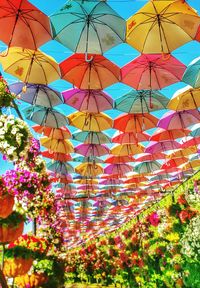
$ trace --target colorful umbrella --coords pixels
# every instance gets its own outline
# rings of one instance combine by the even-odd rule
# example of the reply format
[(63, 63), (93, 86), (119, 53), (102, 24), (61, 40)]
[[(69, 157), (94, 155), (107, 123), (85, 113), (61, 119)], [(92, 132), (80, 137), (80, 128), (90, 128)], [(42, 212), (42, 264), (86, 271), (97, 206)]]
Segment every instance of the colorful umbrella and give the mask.
[(140, 156), (136, 158), (135, 161), (136, 162), (145, 162), (149, 161), (162, 160), (166, 158), (166, 154), (162, 153), (159, 153), (157, 152), (153, 154), (149, 153), (144, 153), (137, 155)]
[(2, 52), (0, 59), (0, 63), (2, 64), (4, 71), (16, 77), (25, 83), (43, 84), (45, 85), (56, 80), (60, 78), (60, 70), (58, 65), (56, 61), (51, 57), (47, 55), (39, 50), (35, 50), (25, 49), (18, 47), (11, 47), (8, 52)]
[(103, 168), (98, 164), (87, 163), (83, 163), (79, 165), (75, 168), (75, 172), (81, 174), (83, 176), (87, 176), (94, 177), (98, 175), (103, 174)]
[(50, 19), (51, 19), (52, 30), (54, 39), (58, 41), (65, 46), (70, 48), (73, 52), (102, 54), (109, 49), (119, 44), (125, 40), (125, 20), (119, 15), (105, 2), (100, 2), (96, 1), (92, 2), (80, 2), (75, 2), (69, 5), (71, 6), (66, 8), (66, 5), (58, 11), (51, 15)]
[(161, 94), (161, 93), (157, 91), (147, 90), (141, 90), (135, 91), (137, 90), (131, 90), (130, 92), (115, 100), (114, 108), (120, 111), (128, 113), (149, 113), (153, 111), (159, 110), (166, 109), (169, 99)]
[(62, 92), (64, 99), (65, 104), (71, 106), (77, 110), (84, 112), (95, 113), (99, 113), (103, 111), (112, 109), (113, 107), (113, 100), (109, 95), (104, 92), (100, 90), (85, 90), (75, 89), (76, 88)]
[(144, 162), (139, 164), (135, 166), (135, 171), (139, 173), (140, 174), (150, 174), (157, 170), (160, 170), (161, 166), (157, 161), (151, 161), (147, 162)]
[(120, 176), (133, 171), (133, 167), (127, 164), (123, 163), (124, 164), (120, 163), (121, 164), (117, 163), (119, 164), (111, 164), (105, 167), (104, 169), (104, 173), (107, 174), (116, 174)]
[(42, 106), (47, 108), (51, 108), (54, 106), (59, 105), (63, 103), (63, 99), (60, 93), (57, 91), (48, 86), (44, 85), (36, 84), (27, 84), (26, 87), (26, 91), (23, 91), (24, 85), (24, 83), (20, 82), (16, 83), (9, 85), (10, 92), (14, 93), (19, 96), (21, 100), (28, 103), (32, 105), (37, 105)]
[(92, 156), (97, 156), (99, 157), (104, 155), (109, 154), (109, 149), (106, 145), (94, 144), (81, 144), (75, 147), (75, 152), (82, 155), (87, 157)]
[(65, 175), (71, 173), (75, 172), (74, 171), (73, 167), (70, 164), (61, 162), (62, 161), (54, 161), (56, 162), (47, 164), (47, 168), (51, 171), (57, 174)]
[(59, 140), (46, 137), (44, 137), (40, 139), (40, 141), (41, 145), (45, 147), (51, 152), (51, 151), (59, 153), (63, 153), (67, 154), (75, 152), (73, 146), (69, 140)]
[(200, 57), (199, 57), (195, 59), (188, 65), (188, 66), (183, 76), (182, 81), (190, 85), (195, 88), (200, 88)]
[(149, 141), (150, 135), (145, 132), (137, 132), (139, 133), (131, 132), (133, 133), (129, 132), (130, 133), (126, 132), (127, 133), (123, 132), (117, 131), (116, 132), (113, 137), (112, 140), (113, 143), (128, 144), (137, 144), (138, 142)]
[(105, 163), (113, 164), (124, 163), (131, 162), (135, 162), (135, 159), (131, 156), (109, 156), (109, 157), (105, 159)]
[(50, 27), (49, 18), (36, 7), (29, 2), (25, 0), (1, 0), (0, 13), (0, 40), (1, 40), (9, 46), (7, 47), (13, 46), (27, 48), (35, 50), (43, 44), (51, 39), (51, 31)]
[(114, 121), (113, 129), (114, 128), (123, 132), (128, 132), (128, 133), (132, 132), (136, 133), (156, 127), (158, 120), (156, 117), (150, 114), (146, 113), (142, 114), (123, 114), (117, 117)]
[(196, 138), (190, 137), (186, 138), (187, 140), (183, 142), (181, 146), (183, 147), (181, 148), (187, 148), (191, 146), (196, 146), (200, 144), (200, 136), (198, 137), (194, 137)]
[(69, 124), (78, 128), (79, 129), (80, 129), (83, 131), (88, 131), (99, 132), (111, 128), (113, 123), (112, 119), (110, 117), (103, 113), (96, 114), (90, 113), (78, 112), (74, 112), (68, 116)]
[(188, 86), (186, 87), (181, 89), (176, 92), (170, 100), (170, 101), (168, 105), (168, 109), (174, 110), (177, 111), (188, 110), (197, 109), (199, 106), (200, 108), (200, 101), (199, 96), (200, 92), (200, 88), (194, 89), (192, 88), (191, 90), (190, 86)]
[(162, 127), (161, 128), (170, 130), (173, 129), (184, 129), (192, 125), (200, 122), (200, 116), (199, 111), (194, 109), (194, 110), (181, 111), (177, 112), (173, 111), (170, 111), (164, 114), (158, 123), (158, 127)]
[(118, 144), (120, 145), (115, 145), (112, 149), (111, 147), (110, 153), (117, 156), (126, 156), (138, 154), (143, 152), (144, 151), (144, 147), (140, 145), (132, 144)]
[(184, 157), (180, 157), (180, 158), (171, 159), (169, 160), (161, 166), (161, 169), (168, 169), (176, 167), (178, 167), (183, 164), (187, 162), (188, 162), (188, 158)]
[(183, 148), (168, 155), (168, 157), (172, 159), (182, 157), (186, 157), (192, 154), (198, 153), (197, 152), (197, 147), (193, 146), (186, 148), (183, 149)]
[(103, 89), (111, 85), (120, 81), (120, 68), (116, 65), (101, 55), (97, 55), (93, 54), (87, 56), (92, 59), (88, 62), (84, 54), (75, 54), (64, 60), (60, 65), (62, 79), (68, 81), (80, 89), (94, 89), (96, 90)]
[(190, 161), (183, 166), (182, 169), (186, 170), (195, 168), (199, 168), (200, 166), (200, 160), (192, 160), (194, 161)]
[(32, 127), (36, 133), (42, 134), (50, 138), (59, 139), (70, 139), (72, 135), (71, 134), (71, 133), (67, 127), (54, 128), (48, 127), (37, 125), (36, 125)]
[(191, 130), (190, 134), (192, 137), (196, 137), (200, 136), (200, 127), (199, 123), (197, 124), (193, 126), (192, 125), (192, 129), (191, 127), (192, 131)]
[(75, 157), (71, 160), (74, 162), (90, 163), (104, 163), (104, 161), (100, 158), (94, 156), (90, 156), (86, 157), (78, 156), (79, 157)]
[(148, 146), (145, 148), (145, 152), (148, 153), (154, 154), (155, 153), (159, 153), (165, 151), (179, 149), (181, 148), (181, 144), (180, 144), (177, 142), (173, 140), (166, 140), (168, 141), (158, 142), (154, 142), (156, 141), (149, 142)]
[(133, 177), (135, 176), (130, 177), (126, 180), (123, 182), (126, 184), (136, 184), (134, 185), (139, 184), (140, 184), (140, 183), (148, 180), (148, 178), (144, 176), (139, 175), (138, 177)]
[(72, 161), (72, 157), (68, 154), (53, 152), (50, 153), (48, 150), (44, 150), (46, 151), (42, 151), (41, 154), (43, 157), (53, 159), (57, 161), (64, 162)]
[(102, 132), (84, 131), (79, 132), (73, 133), (73, 139), (77, 141), (82, 142), (86, 144), (102, 144), (111, 143), (111, 140), (109, 136)]
[(98, 183), (101, 185), (111, 185), (115, 186), (116, 185), (123, 184), (123, 181), (120, 179), (114, 179), (110, 178), (112, 179), (107, 179), (103, 180), (100, 182)]
[(155, 141), (159, 142), (160, 141), (173, 140), (179, 138), (181, 138), (187, 136), (190, 132), (190, 130), (188, 129), (178, 129), (166, 130), (161, 128), (157, 128), (157, 129), (152, 135), (150, 138), (150, 141)]
[(98, 184), (98, 180), (97, 179), (89, 178), (85, 177), (87, 178), (79, 179), (74, 180), (74, 183), (79, 184), (85, 184), (89, 185)]
[(184, 72), (186, 68), (186, 66), (175, 58), (170, 55), (165, 60), (161, 54), (143, 54), (132, 61), (124, 66), (121, 70), (122, 76), (122, 82), (138, 90), (145, 89), (145, 90), (152, 89), (158, 90), (177, 82), (181, 81)]
[(34, 106), (30, 107), (23, 109), (24, 114), (27, 119), (42, 126), (54, 128), (58, 128), (64, 126), (68, 124), (68, 121), (66, 117), (58, 111), (54, 109), (44, 107), (40, 106)]
[(172, 51), (195, 38), (198, 28), (200, 24), (200, 19), (196, 11), (189, 6), (186, 1), (178, 0), (176, 1), (172, 0), (167, 1), (150, 1), (140, 9), (137, 13), (130, 17), (127, 21), (127, 33), (126, 40), (128, 44), (129, 44), (141, 52), (146, 53), (168, 53)]

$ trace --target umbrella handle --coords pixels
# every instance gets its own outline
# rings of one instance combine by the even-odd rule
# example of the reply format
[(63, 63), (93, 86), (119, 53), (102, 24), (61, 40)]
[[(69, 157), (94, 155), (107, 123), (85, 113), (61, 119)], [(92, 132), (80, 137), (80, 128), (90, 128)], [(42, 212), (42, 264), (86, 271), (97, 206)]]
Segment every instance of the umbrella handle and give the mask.
[(85, 61), (87, 62), (91, 62), (92, 61), (94, 57), (92, 55), (89, 59), (88, 56), (88, 52), (85, 52)]
[(169, 60), (171, 56), (171, 54), (169, 53), (163, 53), (162, 51), (162, 60)]

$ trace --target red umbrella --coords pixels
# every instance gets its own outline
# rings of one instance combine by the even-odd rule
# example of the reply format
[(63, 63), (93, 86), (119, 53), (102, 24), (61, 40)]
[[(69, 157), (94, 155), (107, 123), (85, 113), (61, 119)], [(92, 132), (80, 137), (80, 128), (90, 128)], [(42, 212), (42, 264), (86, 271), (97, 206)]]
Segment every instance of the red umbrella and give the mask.
[(182, 148), (187, 148), (192, 146), (196, 146), (200, 144), (200, 137), (196, 137), (194, 138), (188, 137), (190, 138), (186, 141), (182, 143)]
[(116, 132), (113, 137), (112, 140), (113, 143), (128, 144), (130, 143), (135, 144), (139, 142), (148, 141), (149, 141), (150, 135), (145, 132), (132, 133), (128, 133), (117, 131)]
[(164, 159), (166, 158), (166, 154), (162, 153), (157, 153), (157, 152), (153, 154), (149, 153), (142, 153), (138, 155), (139, 157), (135, 159), (135, 162), (143, 162), (152, 161)]
[(114, 124), (113, 128), (114, 128), (123, 132), (125, 132), (132, 133), (130, 132), (138, 133), (148, 129), (155, 128), (157, 124), (158, 120), (156, 117), (150, 114), (146, 113), (141, 114), (137, 113), (139, 114), (123, 114), (119, 116), (114, 120)]
[(62, 79), (64, 79), (80, 89), (103, 89), (111, 85), (120, 81), (120, 68), (116, 65), (101, 55), (91, 54), (88, 55), (89, 61), (86, 59), (85, 54), (80, 54), (78, 53), (71, 56), (65, 60), (60, 64)]
[(135, 162), (135, 158), (134, 160), (133, 156), (110, 156), (103, 162), (111, 164), (125, 163), (130, 162)]
[(43, 157), (53, 159), (57, 161), (65, 162), (70, 161), (72, 161), (72, 159), (71, 155), (63, 153), (53, 152), (51, 153), (47, 150), (43, 151), (41, 153)]
[(36, 7), (26, 0), (1, 0), (0, 11), (0, 39), (9, 46), (21, 47), (30, 49), (35, 50), (43, 44), (50, 40), (52, 38), (51, 33), (50, 24), (48, 16), (46, 15)]
[(138, 90), (142, 90), (153, 89), (158, 90), (177, 82), (181, 81), (184, 72), (186, 68), (186, 66), (171, 55), (166, 59), (164, 59), (162, 54), (143, 54), (126, 65), (121, 69), (122, 77), (122, 82)]
[(158, 128), (152, 135), (150, 139), (152, 141), (159, 141), (173, 140), (175, 139), (184, 137), (188, 135), (191, 131), (188, 129), (178, 129), (166, 130), (162, 128)]
[(92, 156), (97, 156), (99, 157), (104, 155), (109, 154), (109, 149), (106, 145), (94, 144), (81, 144), (75, 147), (75, 152), (82, 155), (87, 157)]
[(180, 157), (180, 158), (171, 159), (169, 160), (161, 166), (161, 169), (169, 169), (178, 167), (183, 164), (187, 162), (188, 162), (188, 158), (184, 157)]
[(131, 177), (124, 181), (125, 184), (134, 184), (132, 183), (136, 184), (139, 184), (140, 183), (148, 180), (148, 178), (144, 176), (136, 177), (132, 176), (134, 177)]

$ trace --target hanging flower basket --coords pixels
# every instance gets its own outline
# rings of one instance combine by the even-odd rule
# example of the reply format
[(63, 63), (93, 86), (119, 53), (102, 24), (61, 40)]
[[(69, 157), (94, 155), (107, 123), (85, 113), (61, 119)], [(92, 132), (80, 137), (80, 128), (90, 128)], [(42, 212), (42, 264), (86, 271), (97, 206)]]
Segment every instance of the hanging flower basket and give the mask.
[(26, 259), (21, 257), (17, 257), (15, 258), (6, 258), (4, 262), (4, 266), (3, 271), (5, 276), (13, 278), (26, 274), (30, 269), (32, 265), (33, 261), (33, 259), (31, 258)]
[(12, 213), (14, 204), (14, 197), (8, 194), (7, 195), (1, 196), (0, 199), (0, 218), (6, 218)]
[(22, 235), (24, 227), (24, 217), (20, 214), (16, 212), (11, 213), (8, 217), (4, 219), (0, 219), (0, 243), (9, 243), (14, 241), (21, 235)]
[(48, 277), (43, 273), (39, 274), (40, 273), (33, 273), (30, 275), (27, 274), (19, 277), (16, 277), (15, 282), (15, 284), (18, 286), (16, 287), (22, 288), (27, 287), (32, 288), (39, 287), (48, 281)]

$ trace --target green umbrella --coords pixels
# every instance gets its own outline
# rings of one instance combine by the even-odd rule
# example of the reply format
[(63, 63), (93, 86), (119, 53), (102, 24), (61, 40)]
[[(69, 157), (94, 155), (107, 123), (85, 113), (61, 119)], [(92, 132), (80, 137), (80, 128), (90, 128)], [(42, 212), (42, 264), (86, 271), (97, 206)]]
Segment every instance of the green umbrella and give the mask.
[(148, 162), (144, 162), (139, 164), (135, 166), (135, 171), (139, 173), (140, 174), (148, 174), (153, 172), (157, 170), (160, 170), (161, 164), (156, 161), (150, 161)]
[(73, 133), (73, 140), (74, 140), (87, 144), (100, 144), (111, 143), (111, 140), (109, 136), (102, 132), (84, 131), (79, 132)]

